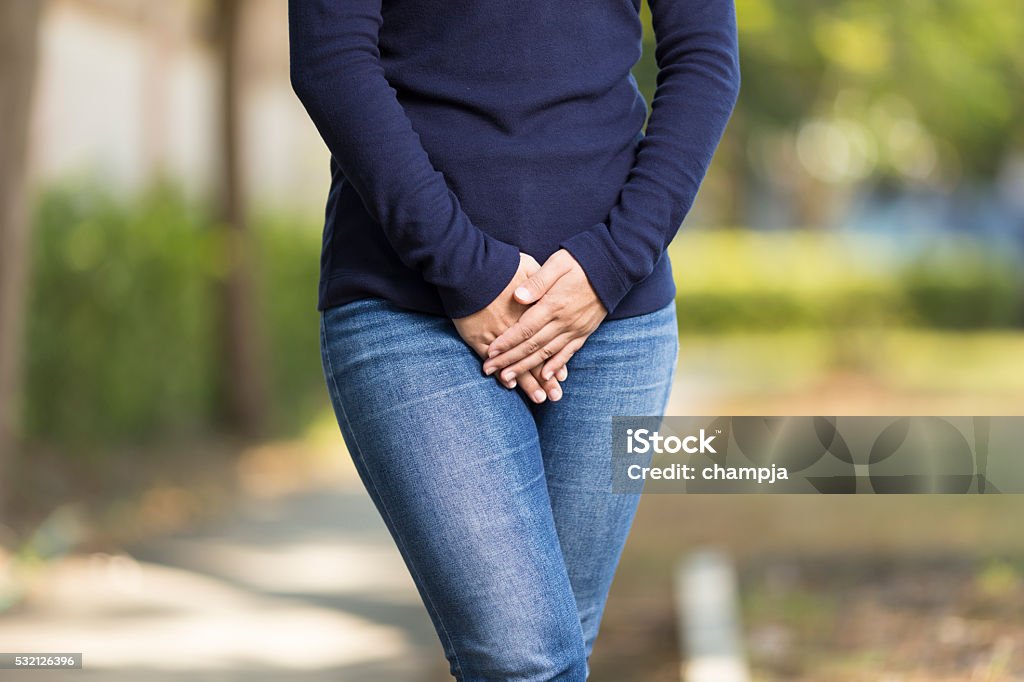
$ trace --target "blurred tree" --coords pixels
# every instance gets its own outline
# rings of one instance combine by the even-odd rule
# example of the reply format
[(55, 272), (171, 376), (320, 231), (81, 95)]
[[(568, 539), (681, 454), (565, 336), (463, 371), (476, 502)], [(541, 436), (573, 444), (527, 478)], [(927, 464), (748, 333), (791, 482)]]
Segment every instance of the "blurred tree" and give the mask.
[[(991, 182), (1011, 155), (1024, 149), (1024, 50), (1019, 49), (1024, 31), (1024, 4), (1016, 0), (959, 0), (890, 2), (883, 0), (736, 0), (743, 79), (742, 93), (716, 165), (740, 188), (752, 170), (789, 199), (797, 221), (807, 225), (826, 225), (843, 193), (865, 181), (948, 188), (963, 180)], [(653, 90), (653, 60), (640, 63), (638, 80)], [(731, 221), (743, 222), (754, 208), (750, 206)], [(653, 36), (648, 31), (648, 53)]]
[(220, 121), (221, 159), (219, 198), (219, 224), (222, 234), (224, 269), (220, 292), (221, 354), (219, 388), (224, 426), (243, 435), (256, 435), (263, 429), (267, 412), (267, 400), (261, 352), (262, 345), (256, 320), (251, 248), (245, 205), (241, 140), (243, 136), (241, 109), (241, 33), (243, 0), (215, 0), (214, 8), (220, 70)]
[(8, 481), (5, 471), (11, 460), (18, 437), (20, 398), (21, 349), (24, 332), (24, 313), (28, 267), (29, 220), (27, 162), (31, 104), (36, 71), (39, 25), (43, 2), (0, 2), (0, 259), (0, 512), (5, 506), (4, 484)]

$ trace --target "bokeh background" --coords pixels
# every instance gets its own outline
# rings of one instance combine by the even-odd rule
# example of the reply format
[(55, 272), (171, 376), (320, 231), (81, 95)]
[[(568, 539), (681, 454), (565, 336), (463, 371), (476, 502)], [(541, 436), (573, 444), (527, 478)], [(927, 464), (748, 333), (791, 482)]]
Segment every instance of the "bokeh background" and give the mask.
[[(0, 651), (84, 651), (87, 668), (76, 679), (182, 680), (186, 679), (441, 680), (444, 658), (397, 554), (358, 484), (334, 421), (320, 372), (315, 301), (322, 210), (329, 179), (326, 151), (289, 87), (285, 0), (0, 0), (0, 641)], [(739, 104), (698, 201), (671, 249), (678, 284), (681, 351), (670, 414), (1019, 414), (1024, 403), (1024, 7), (1018, 0), (737, 0), (744, 79)], [(674, 680), (683, 661), (672, 598), (672, 573), (680, 558), (704, 546), (719, 547), (738, 569), (744, 651), (756, 680), (1024, 680), (1024, 541), (1016, 525), (1024, 507), (1018, 497), (659, 496), (643, 500), (592, 662), (594, 680)], [(634, 72), (648, 99), (654, 90), (653, 39), (645, 6), (645, 55)]]

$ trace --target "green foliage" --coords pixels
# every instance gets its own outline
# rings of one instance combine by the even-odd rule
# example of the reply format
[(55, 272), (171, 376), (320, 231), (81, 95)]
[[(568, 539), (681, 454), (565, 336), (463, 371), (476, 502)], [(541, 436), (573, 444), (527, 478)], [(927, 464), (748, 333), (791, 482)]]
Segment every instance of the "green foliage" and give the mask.
[[(218, 343), (216, 284), (224, 268), (224, 249), (206, 212), (169, 187), (159, 187), (129, 202), (119, 202), (96, 188), (66, 187), (46, 192), (37, 208), (26, 358), (26, 415), (28, 432), (33, 438), (101, 456), (105, 445), (147, 441), (211, 427), (215, 413)], [(907, 263), (894, 258), (895, 244), (825, 233), (685, 230), (670, 248), (679, 292), (680, 325), (690, 333), (787, 329), (848, 330), (865, 326), (898, 325), (969, 329), (1020, 325), (1024, 286), (1017, 266), (969, 241), (943, 243)], [(254, 277), (265, 371), (274, 407), (273, 432), (294, 432), (325, 402), (319, 355), (316, 301), (320, 238), (316, 223), (264, 212), (252, 222), (256, 257)]]
[(1019, 327), (1024, 320), (1024, 278), (1016, 261), (967, 238), (936, 237), (934, 247), (908, 258), (903, 252), (908, 248), (892, 240), (798, 231), (764, 233), (741, 230), (685, 230), (669, 247), (677, 282), (680, 327), (692, 332), (709, 332), (811, 328), (841, 330), (867, 326), (915, 326), (960, 330)]
[[(218, 368), (216, 283), (223, 271), (225, 254), (206, 210), (193, 206), (171, 187), (158, 187), (129, 202), (118, 202), (99, 189), (68, 186), (46, 192), (40, 201), (33, 235), (34, 251), (26, 350), (26, 429), (31, 437), (103, 455), (97, 446), (135, 442), (208, 428), (214, 418)], [(256, 223), (258, 305), (266, 342), (264, 351), (277, 428), (295, 426), (295, 411), (321, 388), (315, 303), (319, 237), (316, 231), (281, 221), (265, 220)]]
[(319, 315), (316, 309), (320, 251), (319, 225), (296, 220), (284, 215), (264, 214), (256, 219), (254, 226), (257, 244), (258, 264), (257, 278), (263, 337), (267, 350), (266, 370), (274, 404), (275, 430), (293, 432), (325, 405), (326, 393), (323, 381), (319, 345)]
[(986, 176), (995, 171), (1010, 143), (1024, 144), (1018, 122), (1024, 114), (1024, 61), (1020, 59), (1019, 37), (1024, 34), (1024, 4), (1010, 0), (947, 0), (941, 3), (828, 0), (740, 0), (737, 5), (741, 36), (744, 94), (738, 109), (751, 126), (791, 126), (806, 117), (824, 113), (852, 95), (877, 104), (899, 100), (939, 144), (943, 164), (956, 164), (969, 174)]
[[(743, 85), (730, 135), (739, 135), (747, 147), (797, 129), (810, 118), (854, 121), (868, 131), (881, 176), (897, 175), (915, 162), (914, 156), (935, 154), (938, 177), (993, 177), (1008, 153), (1024, 150), (1024, 52), (1018, 47), (1024, 34), (1024, 4), (1015, 0), (946, 0), (942, 2), (866, 0), (736, 0)], [(656, 68), (653, 57), (654, 33), (645, 7), (645, 55), (633, 71), (648, 101), (653, 96)]]
[(28, 432), (42, 438), (81, 446), (107, 441), (114, 434), (129, 441), (161, 430), (193, 427), (202, 422), (211, 397), (211, 309), (207, 284), (210, 277), (212, 243), (199, 215), (188, 208), (183, 198), (167, 188), (151, 191), (129, 206), (119, 204), (100, 191), (66, 189), (47, 192), (39, 206), (33, 238), (34, 248), (26, 363), (27, 377), (26, 416)]
[(935, 328), (956, 329), (1020, 326), (1024, 321), (1024, 285), (1018, 264), (997, 254), (970, 247), (958, 248), (954, 243), (930, 250), (903, 272), (903, 289), (910, 308), (915, 314), (917, 323)]

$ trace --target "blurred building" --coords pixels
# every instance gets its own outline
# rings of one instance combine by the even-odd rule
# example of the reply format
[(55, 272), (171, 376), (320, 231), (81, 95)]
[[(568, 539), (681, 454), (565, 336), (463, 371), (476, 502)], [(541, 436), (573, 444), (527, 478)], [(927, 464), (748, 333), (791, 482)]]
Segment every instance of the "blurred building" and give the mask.
[[(94, 180), (118, 192), (130, 192), (161, 175), (181, 182), (189, 192), (201, 197), (210, 191), (219, 151), (217, 136), (217, 79), (215, 34), (210, 1), (192, 0), (49, 0), (42, 27), (40, 63), (32, 147), (34, 173), (40, 182), (73, 178)], [(327, 155), (318, 135), (291, 91), (288, 76), (287, 7), (278, 0), (246, 0), (243, 4), (243, 150), (247, 189), (261, 202), (320, 211), (328, 181)]]

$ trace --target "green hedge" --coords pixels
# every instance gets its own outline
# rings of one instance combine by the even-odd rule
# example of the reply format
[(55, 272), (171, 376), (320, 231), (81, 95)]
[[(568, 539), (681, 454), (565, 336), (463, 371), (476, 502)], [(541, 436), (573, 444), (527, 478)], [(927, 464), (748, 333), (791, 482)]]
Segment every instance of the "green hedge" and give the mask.
[(199, 213), (189, 208), (181, 196), (161, 188), (126, 206), (97, 191), (54, 190), (46, 193), (39, 206), (33, 237), (34, 251), (28, 322), (26, 425), (30, 434), (59, 443), (87, 446), (116, 439), (133, 440), (161, 430), (192, 428), (202, 424), (211, 402), (211, 309), (207, 285), (215, 268), (214, 243)]
[[(47, 191), (39, 203), (35, 231), (28, 332), (26, 417), (29, 434), (41, 440), (80, 448), (145, 440), (209, 428), (215, 413), (216, 341), (214, 286), (222, 271), (223, 253), (206, 211), (190, 203), (172, 188), (159, 187), (131, 201), (116, 201), (97, 189), (68, 187)], [(684, 231), (671, 248), (679, 293), (680, 324), (688, 332), (763, 330), (799, 327), (833, 330), (864, 325), (919, 325), (958, 329), (1020, 326), (1023, 288), (1018, 264), (967, 241), (943, 242), (912, 260), (893, 258), (894, 246), (804, 231), (757, 233), (742, 230)], [(263, 214), (253, 222), (258, 256), (255, 275), (268, 382), (275, 407), (273, 431), (294, 432), (324, 401), (315, 304), (320, 235), (315, 221)]]
[[(205, 209), (192, 205), (171, 187), (158, 187), (130, 202), (118, 202), (99, 190), (67, 187), (46, 191), (39, 204), (33, 237), (34, 248), (26, 352), (26, 427), (30, 437), (86, 450), (116, 442), (140, 442), (167, 435), (202, 431), (210, 427), (215, 411), (217, 367), (215, 284), (223, 272), (223, 249)], [(298, 229), (282, 220), (256, 220), (258, 289), (268, 384), (274, 403), (274, 429), (294, 428), (312, 397), (321, 391), (315, 294), (320, 239), (316, 229)]]
[(1018, 259), (966, 237), (937, 236), (927, 248), (914, 248), (897, 239), (854, 237), (814, 231), (756, 232), (737, 230), (683, 231), (670, 248), (677, 286), (680, 324), (685, 331), (704, 332), (787, 329), (796, 327), (839, 329), (864, 326), (899, 325), (958, 330), (1020, 327), (1024, 321), (1024, 279)]

